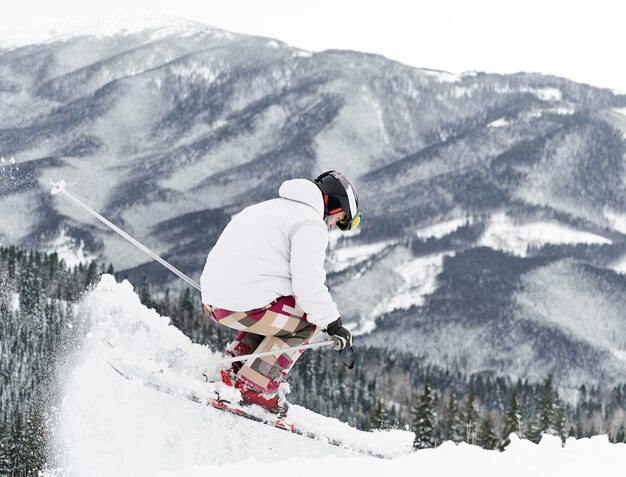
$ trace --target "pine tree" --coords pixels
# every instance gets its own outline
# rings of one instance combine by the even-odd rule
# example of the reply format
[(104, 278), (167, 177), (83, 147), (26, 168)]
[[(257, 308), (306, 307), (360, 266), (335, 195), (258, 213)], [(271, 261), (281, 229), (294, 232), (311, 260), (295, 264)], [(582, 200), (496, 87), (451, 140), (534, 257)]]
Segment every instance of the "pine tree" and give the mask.
[(476, 406), (476, 397), (473, 384), (471, 384), (469, 388), (469, 392), (463, 408), (462, 419), (462, 424), (465, 429), (465, 434), (466, 442), (470, 444), (476, 444), (477, 440), (477, 432), (479, 421), (479, 415)]
[(9, 440), (8, 455), (8, 459), (10, 471), (9, 475), (27, 475), (27, 469), (21, 452), (24, 440), (24, 425), (22, 413), (18, 412), (16, 418)]
[(8, 274), (11, 279), (15, 278), (16, 266), (17, 259), (16, 258), (16, 250), (14, 247), (10, 247), (8, 255), (7, 258), (7, 268)]
[(498, 443), (498, 439), (494, 429), (493, 422), (490, 416), (487, 413), (480, 422), (477, 434), (477, 441), (478, 445), (484, 449), (494, 449)]
[(140, 300), (142, 304), (149, 308), (153, 308), (154, 306), (152, 297), (150, 289), (150, 285), (146, 276), (144, 275), (142, 278), (141, 286), (140, 287), (139, 294)]
[(25, 468), (28, 469), (28, 475), (36, 475), (44, 469), (45, 461), (45, 454), (44, 450), (45, 446), (44, 436), (45, 432), (43, 417), (40, 407), (36, 406), (33, 414), (27, 422), (23, 443), (20, 453)]
[(84, 285), (85, 289), (95, 283), (98, 278), (98, 272), (97, 263), (93, 260), (92, 260), (89, 265), (87, 269)]
[(32, 258), (30, 257), (29, 262), (19, 275), (18, 285), (19, 301), (20, 310), (27, 315), (37, 315), (39, 311), (37, 308), (40, 300), (41, 289), (39, 281), (32, 263)]
[(461, 439), (459, 427), (459, 410), (457, 398), (455, 390), (451, 388), (449, 391), (448, 400), (444, 416), (444, 426), (443, 439), (449, 441), (460, 442)]
[(523, 438), (521, 410), (519, 396), (520, 392), (519, 385), (512, 390), (509, 407), (505, 414), (502, 434), (500, 442), (500, 449), (503, 450), (510, 442), (509, 436), (513, 433), (517, 434), (519, 438)]
[(370, 416), (369, 430), (383, 430), (388, 429), (389, 417), (387, 409), (385, 403), (383, 399), (379, 398), (376, 402), (376, 404), (371, 413)]
[(192, 298), (191, 291), (187, 286), (182, 292), (179, 298), (180, 319), (184, 322), (182, 323), (188, 322), (193, 316), (195, 306)]
[(390, 429), (401, 429), (402, 427), (400, 423), (399, 411), (399, 407), (397, 405), (395, 406), (391, 406), (388, 413), (389, 417), (388, 418), (388, 426), (386, 426)]
[(539, 405), (539, 430), (543, 433), (547, 433), (553, 430), (552, 426), (554, 414), (554, 392), (553, 388), (552, 375), (549, 375), (544, 382), (544, 387), (542, 396)]
[(537, 422), (531, 434), (531, 440), (538, 442), (543, 434), (556, 435), (560, 435), (558, 431), (555, 429), (556, 415), (555, 394), (552, 375), (549, 375), (544, 382), (542, 393), (538, 403), (538, 413)]
[(10, 475), (11, 471), (11, 449), (12, 445), (11, 442), (10, 433), (9, 435), (3, 427), (0, 431), (0, 475)]
[(554, 423), (554, 428), (556, 435), (560, 437), (563, 443), (567, 437), (567, 433), (566, 430), (567, 424), (565, 408), (565, 404), (559, 400), (555, 400)]
[[(170, 299), (170, 289), (167, 287), (164, 297), (162, 301), (158, 302), (153, 301), (153, 305), (159, 314), (159, 315), (164, 316), (171, 317), (172, 313), (172, 307)], [(215, 345), (211, 341), (210, 345)]]
[(430, 384), (427, 382), (424, 386), (424, 392), (415, 398), (412, 410), (413, 419), (412, 426), (415, 434), (414, 447), (418, 449), (428, 448), (432, 448), (436, 445), (434, 433), (435, 433), (435, 421), (436, 417), (435, 404), (435, 398), (432, 392)]
[(8, 314), (11, 305), (11, 301), (12, 285), (11, 287), (12, 282), (9, 277), (7, 272), (2, 268), (0, 268), (0, 316)]

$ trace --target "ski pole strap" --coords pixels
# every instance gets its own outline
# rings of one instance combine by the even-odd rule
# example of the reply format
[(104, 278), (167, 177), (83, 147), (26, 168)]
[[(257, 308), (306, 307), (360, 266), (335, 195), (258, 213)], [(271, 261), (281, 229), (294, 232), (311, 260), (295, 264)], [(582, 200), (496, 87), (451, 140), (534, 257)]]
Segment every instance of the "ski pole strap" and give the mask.
[[(345, 348), (343, 349), (339, 352), (340, 358), (343, 364), (349, 369), (353, 369), (356, 361), (355, 351), (354, 353), (353, 347), (348, 347), (350, 348)], [(350, 356), (348, 357), (344, 356), (344, 352), (348, 355)]]

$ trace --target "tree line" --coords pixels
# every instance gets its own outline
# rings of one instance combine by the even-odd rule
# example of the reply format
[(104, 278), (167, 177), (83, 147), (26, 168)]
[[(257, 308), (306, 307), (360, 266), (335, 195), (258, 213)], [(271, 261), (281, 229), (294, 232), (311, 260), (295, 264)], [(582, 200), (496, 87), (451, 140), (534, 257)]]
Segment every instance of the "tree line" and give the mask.
[(104, 270), (99, 268), (96, 262), (70, 267), (54, 253), (48, 254), (9, 247), (0, 249), (0, 475), (22, 476), (35, 475), (44, 467), (46, 461), (48, 434), (51, 424), (50, 405), (58, 398), (54, 384), (56, 363), (70, 344), (71, 327), (76, 323), (72, 305), (78, 301), (86, 289), (95, 282)]

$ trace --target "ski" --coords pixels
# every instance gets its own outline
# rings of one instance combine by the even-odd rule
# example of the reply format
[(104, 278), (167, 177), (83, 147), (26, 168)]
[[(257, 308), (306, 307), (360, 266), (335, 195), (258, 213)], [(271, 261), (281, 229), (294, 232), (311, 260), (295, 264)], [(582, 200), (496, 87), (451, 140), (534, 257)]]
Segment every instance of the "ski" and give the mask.
[[(230, 413), (251, 420), (275, 427), (279, 429), (287, 430), (297, 434), (303, 432), (297, 430), (295, 426), (279, 418), (273, 419), (265, 419), (248, 413), (244, 410), (236, 406), (233, 406), (229, 401), (220, 399), (218, 392), (214, 397), (201, 397), (192, 393), (188, 394), (183, 393), (162, 385), (142, 380), (142, 382), (146, 387), (169, 394), (182, 396), (194, 402), (212, 407), (218, 410)], [(120, 375), (128, 380), (133, 380), (134, 378), (109, 361), (108, 364)]]
[[(382, 459), (388, 459), (391, 457), (364, 449), (360, 449), (332, 438), (298, 428), (293, 424), (284, 419), (278, 417), (270, 419), (265, 418), (248, 413), (243, 409), (227, 401), (220, 398), (219, 393), (212, 397), (205, 396), (201, 397), (192, 392), (188, 393), (184, 393), (170, 387), (142, 379), (140, 379), (143, 385), (151, 389), (173, 395), (182, 396), (189, 400), (199, 404), (209, 406), (214, 409), (247, 419), (252, 421), (291, 433), (322, 442), (351, 451)], [(114, 371), (127, 380), (131, 381), (137, 378), (126, 372), (107, 359), (107, 362)]]

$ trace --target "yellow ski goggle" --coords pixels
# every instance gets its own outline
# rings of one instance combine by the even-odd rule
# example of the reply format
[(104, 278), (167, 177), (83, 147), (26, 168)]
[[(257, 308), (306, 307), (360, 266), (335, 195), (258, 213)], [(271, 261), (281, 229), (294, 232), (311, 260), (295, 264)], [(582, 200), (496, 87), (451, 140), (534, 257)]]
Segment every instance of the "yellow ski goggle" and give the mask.
[(344, 231), (349, 230), (353, 230), (357, 228), (358, 228), (362, 218), (362, 214), (363, 213), (359, 212), (349, 221), (345, 219), (337, 222), (337, 226), (338, 226), (340, 230)]

